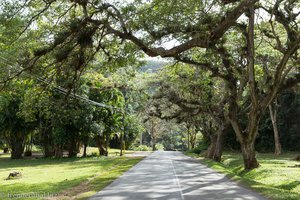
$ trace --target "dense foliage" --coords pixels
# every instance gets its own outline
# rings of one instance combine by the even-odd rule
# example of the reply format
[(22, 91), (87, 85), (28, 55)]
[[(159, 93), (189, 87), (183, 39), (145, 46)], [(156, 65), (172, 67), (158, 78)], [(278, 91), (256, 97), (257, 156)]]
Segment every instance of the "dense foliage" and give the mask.
[[(12, 139), (16, 136), (21, 138), (18, 149), (24, 149), (28, 142), (40, 142), (44, 149), (45, 156), (62, 156), (64, 150), (68, 150), (70, 156), (76, 156), (80, 146), (98, 145), (100, 155), (107, 155), (108, 145), (129, 148), (130, 143), (137, 146), (146, 138), (154, 151), (157, 143), (164, 144), (166, 149), (190, 149), (195, 147), (201, 134), (208, 143), (206, 157), (221, 161), (223, 143), (230, 147), (238, 146), (241, 150), (245, 169), (252, 169), (259, 166), (256, 156), (256, 150), (266, 151), (272, 149), (273, 137), (276, 155), (281, 152), (281, 146), (285, 150), (297, 150), (299, 145), (293, 143), (298, 138), (299, 82), (300, 17), (298, 1), (284, 0), (268, 1), (251, 0), (189, 1), (154, 0), (150, 1), (60, 0), (41, 1), (33, 0), (21, 0), (14, 2), (6, 0), (1, 2), (0, 45), (2, 64), (0, 80), (4, 88), (12, 88), (13, 92), (8, 89), (2, 91), (1, 115), (2, 145), (16, 146)], [(153, 64), (149, 71), (144, 65), (139, 72), (137, 69), (144, 64), (146, 54), (150, 57), (160, 57), (165, 59), (164, 64)], [(24, 80), (28, 85), (25, 92), (24, 85), (17, 85)], [(16, 122), (23, 128), (18, 130)], [(140, 139), (136, 142), (137, 134)]]

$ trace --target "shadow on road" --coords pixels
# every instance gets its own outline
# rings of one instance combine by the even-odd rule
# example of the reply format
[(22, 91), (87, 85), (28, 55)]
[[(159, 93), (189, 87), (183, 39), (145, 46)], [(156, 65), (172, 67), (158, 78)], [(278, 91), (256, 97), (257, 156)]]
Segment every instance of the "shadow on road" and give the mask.
[(254, 192), (244, 188), (231, 181), (226, 177), (203, 165), (195, 159), (186, 156), (179, 152), (154, 152), (149, 156), (122, 176), (96, 195), (91, 198), (93, 200), (99, 199), (104, 200), (141, 200), (148, 199), (171, 200), (207, 200), (205, 199), (212, 200), (224, 199), (233, 200), (254, 200), (265, 199), (265, 198)]

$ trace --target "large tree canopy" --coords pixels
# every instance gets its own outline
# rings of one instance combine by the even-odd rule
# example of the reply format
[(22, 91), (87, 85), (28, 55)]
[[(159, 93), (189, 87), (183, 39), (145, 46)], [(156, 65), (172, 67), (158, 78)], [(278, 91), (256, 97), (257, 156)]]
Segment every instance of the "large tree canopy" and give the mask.
[(38, 1), (34, 0), (21, 0), (13, 3), (8, 0), (1, 3), (1, 9), (4, 21), (8, 22), (12, 20), (22, 19), (22, 29), (15, 30), (18, 34), (10, 40), (13, 44), (34, 34), (39, 42), (34, 44), (36, 48), (28, 48), (20, 52), (17, 62), (23, 67), (13, 74), (9, 73), (10, 77), (17, 75), (23, 70), (28, 69), (33, 73), (53, 79), (71, 91), (76, 89), (76, 84), (86, 69), (97, 62), (98, 71), (103, 66), (112, 70), (119, 66), (139, 65), (138, 58), (144, 56), (168, 58), (173, 61), (180, 62), (202, 68), (204, 73), (224, 84), (226, 95), (222, 119), (230, 122), (242, 149), (245, 169), (253, 169), (259, 165), (255, 157), (254, 143), (258, 133), (259, 124), (264, 112), (272, 102), (279, 92), (291, 87), (300, 82), (299, 69), (300, 19), (299, 2), (294, 0), (278, 0), (274, 1), (262, 0), (224, 0), (187, 1), (171, 0), (163, 1), (159, 0), (145, 1), (138, 0), (126, 1), (74, 0), (67, 1), (57, 0)]

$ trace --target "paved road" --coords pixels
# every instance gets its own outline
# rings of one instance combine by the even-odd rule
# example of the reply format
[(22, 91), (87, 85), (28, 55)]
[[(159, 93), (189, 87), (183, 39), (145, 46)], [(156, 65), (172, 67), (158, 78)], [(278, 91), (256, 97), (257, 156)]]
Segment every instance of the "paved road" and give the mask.
[(196, 160), (188, 157), (179, 152), (164, 152), (158, 151), (153, 153), (135, 166), (118, 179), (91, 198), (89, 200), (144, 200), (148, 199), (163, 200), (225, 200), (265, 200), (265, 198), (254, 192), (237, 185), (235, 182), (231, 181), (223, 175), (215, 172), (201, 164)]

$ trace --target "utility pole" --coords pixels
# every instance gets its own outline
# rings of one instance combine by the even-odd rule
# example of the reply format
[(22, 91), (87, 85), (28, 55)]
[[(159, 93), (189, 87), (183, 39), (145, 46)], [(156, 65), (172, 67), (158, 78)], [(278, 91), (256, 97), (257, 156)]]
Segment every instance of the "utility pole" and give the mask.
[(126, 98), (127, 96), (126, 87), (123, 87), (122, 89), (122, 93), (125, 103), (125, 104), (122, 111), (121, 110), (122, 114), (122, 123), (123, 129), (121, 134), (120, 143), (121, 143), (120, 146), (120, 156), (123, 156), (124, 152), (123, 154), (123, 149), (125, 145), (124, 146), (125, 141), (124, 143), (124, 138), (126, 133), (125, 120), (126, 111), (127, 107), (127, 98)]
[(120, 156), (123, 156), (123, 150), (124, 144), (123, 146), (124, 141), (125, 129), (125, 111), (123, 111), (122, 114), (122, 122), (123, 130), (121, 134), (121, 139), (120, 152)]
[(152, 115), (151, 120), (151, 129), (152, 143), (152, 151), (155, 151), (155, 145), (156, 141), (154, 140), (156, 140), (155, 133), (156, 135), (155, 131), (156, 133), (155, 127), (154, 118)]
[(187, 122), (187, 147), (189, 151), (190, 149), (190, 126)]

